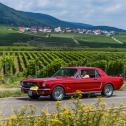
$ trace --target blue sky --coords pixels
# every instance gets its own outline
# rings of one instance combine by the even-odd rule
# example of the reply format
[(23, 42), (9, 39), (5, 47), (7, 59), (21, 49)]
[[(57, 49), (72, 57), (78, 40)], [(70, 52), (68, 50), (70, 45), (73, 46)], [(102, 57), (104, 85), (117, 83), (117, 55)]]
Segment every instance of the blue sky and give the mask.
[(0, 2), (18, 10), (43, 13), (51, 15), (63, 20), (70, 21), (86, 23), (94, 25), (106, 25), (113, 26), (126, 29), (126, 0), (0, 0)]

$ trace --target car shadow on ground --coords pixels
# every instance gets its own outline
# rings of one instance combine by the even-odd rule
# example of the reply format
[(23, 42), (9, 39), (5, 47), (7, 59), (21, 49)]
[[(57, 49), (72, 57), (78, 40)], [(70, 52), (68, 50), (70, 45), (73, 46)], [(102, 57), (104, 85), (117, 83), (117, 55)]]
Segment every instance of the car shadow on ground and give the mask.
[[(50, 96), (42, 96), (38, 99), (32, 99), (27, 96), (26, 97), (22, 97), (16, 98), (17, 100), (30, 101), (53, 101), (53, 102), (55, 101), (51, 99)], [(85, 94), (80, 98), (83, 99), (90, 99), (103, 98), (107, 98), (102, 96), (99, 94)], [(64, 101), (65, 100), (66, 101), (67, 100), (71, 100), (72, 98), (73, 97), (76, 99), (76, 96), (66, 96), (63, 100)], [(116, 95), (111, 96), (114, 97), (116, 97)], [(110, 98), (111, 98), (111, 97), (110, 96)]]
[(32, 99), (27, 96), (26, 97), (22, 97), (16, 98), (17, 100), (30, 101), (51, 101), (51, 98), (48, 96), (43, 96), (38, 99)]

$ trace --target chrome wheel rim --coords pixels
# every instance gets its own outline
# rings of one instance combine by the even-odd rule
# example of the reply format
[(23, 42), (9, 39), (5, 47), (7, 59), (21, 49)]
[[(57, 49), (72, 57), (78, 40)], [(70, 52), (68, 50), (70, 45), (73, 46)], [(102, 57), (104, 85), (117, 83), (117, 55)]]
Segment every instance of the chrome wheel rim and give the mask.
[(60, 87), (56, 87), (55, 92), (54, 90), (54, 95), (55, 99), (59, 100), (63, 98), (64, 94), (64, 92), (62, 88)]
[(106, 96), (111, 96), (113, 92), (113, 88), (112, 85), (107, 85), (105, 89), (105, 92)]

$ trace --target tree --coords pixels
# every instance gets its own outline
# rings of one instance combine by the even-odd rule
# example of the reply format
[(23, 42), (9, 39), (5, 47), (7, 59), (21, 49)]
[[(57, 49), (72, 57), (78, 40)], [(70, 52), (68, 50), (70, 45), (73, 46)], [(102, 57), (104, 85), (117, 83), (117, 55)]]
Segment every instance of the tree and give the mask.
[(124, 62), (121, 60), (117, 60), (115, 61), (109, 61), (108, 70), (107, 68), (107, 73), (111, 75), (118, 75), (123, 74), (124, 70)]
[(51, 76), (59, 69), (64, 66), (67, 65), (66, 62), (65, 62), (61, 59), (57, 59), (53, 61), (48, 65), (46, 66), (41, 70), (39, 71), (39, 75), (44, 77)]
[(41, 62), (37, 59), (33, 60), (30, 60), (25, 71), (24, 72), (25, 75), (28, 76), (30, 75), (33, 76), (37, 77), (38, 75), (38, 69), (41, 65), (42, 68), (42, 66)]

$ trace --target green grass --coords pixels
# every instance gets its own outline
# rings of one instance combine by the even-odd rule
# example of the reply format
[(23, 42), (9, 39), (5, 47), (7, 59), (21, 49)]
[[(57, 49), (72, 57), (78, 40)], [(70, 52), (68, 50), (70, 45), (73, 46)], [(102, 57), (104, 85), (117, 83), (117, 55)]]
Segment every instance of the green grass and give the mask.
[(63, 38), (61, 37), (66, 38), (73, 38), (77, 36), (79, 36), (79, 34), (75, 33), (51, 33), (51, 36), (55, 37), (59, 37)]
[(111, 43), (115, 44), (116, 42), (114, 40), (113, 41), (111, 37), (108, 37), (104, 35), (82, 35), (84, 36), (80, 36), (76, 39), (83, 41), (84, 42), (95, 42), (93, 43), (97, 42), (102, 44), (103, 43)]
[(24, 96), (26, 95), (19, 90), (11, 90), (13, 91), (9, 90), (5, 90), (7, 91), (0, 91), (0, 98), (11, 97), (15, 97)]
[(0, 25), (0, 34), (5, 34), (14, 33), (18, 32), (18, 29), (15, 27), (4, 26)]
[(16, 76), (18, 75), (10, 75), (8, 76), (3, 76), (1, 80), (0, 78), (0, 88), (4, 89), (15, 88), (19, 88), (20, 86), (20, 81), (25, 77)]
[(121, 88), (120, 90), (122, 91), (126, 91), (126, 81)]

